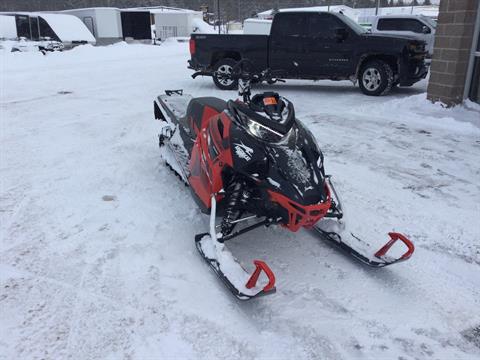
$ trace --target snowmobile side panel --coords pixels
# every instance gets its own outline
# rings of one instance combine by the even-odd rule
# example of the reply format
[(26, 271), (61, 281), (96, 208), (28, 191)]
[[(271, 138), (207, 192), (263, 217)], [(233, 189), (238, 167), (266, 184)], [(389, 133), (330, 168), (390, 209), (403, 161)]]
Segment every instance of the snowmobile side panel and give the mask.
[[(200, 201), (202, 211), (206, 212), (210, 207), (210, 198), (213, 193), (219, 193), (223, 186), (222, 172), (225, 166), (233, 166), (232, 154), (231, 154), (229, 141), (230, 127), (231, 123), (228, 117), (222, 114), (218, 114), (206, 120), (202, 120), (202, 128), (195, 141), (191, 156), (190, 165), (190, 173), (189, 182), (193, 191), (193, 195)], [(219, 194), (216, 198), (219, 202), (223, 196)], [(221, 123), (222, 133), (220, 133), (219, 125)]]

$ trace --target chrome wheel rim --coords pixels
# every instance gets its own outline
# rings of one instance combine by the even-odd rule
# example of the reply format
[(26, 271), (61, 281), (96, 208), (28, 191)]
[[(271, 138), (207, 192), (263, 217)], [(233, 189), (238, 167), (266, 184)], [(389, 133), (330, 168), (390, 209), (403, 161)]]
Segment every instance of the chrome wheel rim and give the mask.
[(219, 67), (216, 72), (216, 77), (220, 84), (224, 85), (225, 86), (229, 86), (235, 81), (231, 78), (232, 70), (232, 66), (224, 64)]
[(375, 68), (368, 68), (363, 72), (362, 81), (363, 85), (367, 90), (371, 91), (375, 91), (380, 87), (382, 79), (381, 76), (380, 72)]

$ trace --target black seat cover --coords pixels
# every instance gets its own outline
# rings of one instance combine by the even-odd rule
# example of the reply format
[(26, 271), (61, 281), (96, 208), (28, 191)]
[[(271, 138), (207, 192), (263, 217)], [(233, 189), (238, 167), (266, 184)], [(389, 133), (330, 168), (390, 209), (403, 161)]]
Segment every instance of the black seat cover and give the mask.
[[(212, 117), (216, 113), (220, 113), (224, 111), (227, 107), (227, 103), (223, 100), (218, 98), (212, 97), (199, 97), (191, 100), (188, 106), (186, 114), (187, 120), (189, 125), (195, 124), (198, 130), (201, 128), (202, 120), (204, 116)], [(195, 134), (194, 130), (191, 134)]]

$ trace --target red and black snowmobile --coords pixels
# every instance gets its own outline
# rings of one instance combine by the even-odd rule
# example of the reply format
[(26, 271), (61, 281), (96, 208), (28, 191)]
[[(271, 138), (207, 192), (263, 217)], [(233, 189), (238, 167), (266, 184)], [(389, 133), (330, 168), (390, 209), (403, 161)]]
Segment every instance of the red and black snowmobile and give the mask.
[[(295, 116), (294, 106), (291, 102), (274, 92), (266, 92), (250, 97), (250, 82), (275, 81), (267, 70), (256, 74), (245, 60), (233, 70), (239, 81), (239, 92), (243, 99), (229, 102), (213, 97), (203, 97), (193, 98), (179, 90), (169, 90), (154, 101), (155, 118), (163, 121), (159, 141), (161, 154), (167, 165), (190, 187), (192, 195), (202, 212), (211, 216), (209, 232), (195, 236), (196, 247), (207, 262), (237, 298), (244, 300), (275, 292), (275, 276), (264, 261), (254, 260), (255, 270), (250, 276), (241, 266), (225, 245), (228, 240), (259, 227), (278, 224), (291, 231), (295, 232), (301, 228), (312, 228), (323, 239), (333, 244), (367, 265), (374, 267), (382, 267), (406, 260), (413, 254), (414, 247), (409, 239), (398, 233), (389, 233), (390, 239), (381, 249), (371, 254), (367, 253), (358, 236), (344, 229), (342, 207), (329, 175), (325, 175), (323, 155), (313, 135)], [(406, 251), (401, 257), (392, 257), (387, 254), (397, 239), (406, 244)], [(260, 285), (258, 278), (263, 271), (268, 282)]]

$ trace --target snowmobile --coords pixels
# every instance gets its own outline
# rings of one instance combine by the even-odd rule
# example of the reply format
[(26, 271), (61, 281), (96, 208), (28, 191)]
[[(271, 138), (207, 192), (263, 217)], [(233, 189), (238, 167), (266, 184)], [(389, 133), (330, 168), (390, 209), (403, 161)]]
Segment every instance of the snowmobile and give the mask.
[[(231, 239), (262, 226), (280, 225), (286, 229), (295, 232), (302, 228), (312, 229), (322, 239), (334, 245), (359, 261), (372, 267), (383, 267), (409, 259), (414, 251), (414, 245), (407, 237), (399, 233), (389, 233), (390, 240), (376, 252), (371, 253), (366, 242), (346, 228), (342, 206), (330, 176), (325, 174), (323, 155), (313, 135), (296, 117), (293, 103), (273, 91), (251, 95), (251, 83), (279, 81), (267, 70), (257, 73), (247, 60), (242, 60), (233, 68), (232, 75), (238, 80), (240, 99), (226, 101), (213, 97), (195, 97), (184, 94), (182, 90), (167, 90), (154, 101), (154, 114), (156, 119), (161, 121), (159, 144), (161, 155), (167, 165), (190, 189), (193, 197), (202, 212), (210, 216), (209, 231), (195, 236), (196, 249), (228, 288), (238, 299), (245, 300), (275, 292), (275, 274), (264, 261), (254, 260), (255, 269), (251, 275), (244, 269), (225, 245)], [(398, 257), (391, 256), (389, 251), (398, 240), (406, 246), (406, 252)]]

